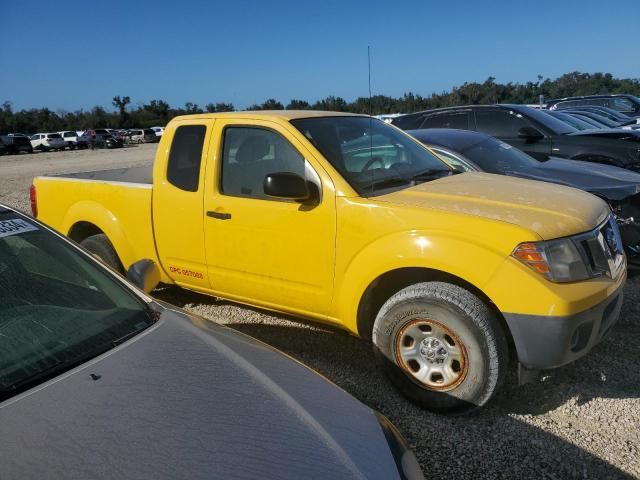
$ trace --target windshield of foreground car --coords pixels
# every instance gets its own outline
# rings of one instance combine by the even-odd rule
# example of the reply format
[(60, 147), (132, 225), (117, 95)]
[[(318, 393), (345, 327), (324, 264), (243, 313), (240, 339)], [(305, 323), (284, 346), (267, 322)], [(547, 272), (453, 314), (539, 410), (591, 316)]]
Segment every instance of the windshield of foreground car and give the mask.
[(494, 138), (487, 138), (487, 139), (464, 149), (459, 151), (484, 171), (489, 173), (504, 174), (511, 172), (525, 171), (539, 166), (539, 162), (524, 152)]
[(124, 340), (149, 326), (153, 321), (146, 303), (105, 271), (65, 242), (36, 224), (12, 213), (0, 213), (0, 401), (19, 393), (105, 352)]
[(451, 168), (416, 141), (380, 120), (367, 117), (343, 117), (307, 118), (290, 121), (300, 132), (306, 136), (323, 155), (343, 176), (348, 183), (362, 196), (374, 195), (378, 191), (395, 187), (405, 188), (421, 182), (433, 180), (453, 173)]

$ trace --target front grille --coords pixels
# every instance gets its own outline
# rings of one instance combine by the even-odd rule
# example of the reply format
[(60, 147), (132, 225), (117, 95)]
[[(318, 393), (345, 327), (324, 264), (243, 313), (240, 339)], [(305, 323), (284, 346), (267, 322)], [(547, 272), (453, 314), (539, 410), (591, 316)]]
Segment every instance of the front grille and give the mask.
[(589, 267), (593, 277), (605, 275), (615, 278), (619, 273), (624, 263), (624, 251), (618, 226), (613, 215), (610, 215), (607, 221), (599, 228), (587, 233), (573, 237), (574, 242), (581, 253), (585, 262)]

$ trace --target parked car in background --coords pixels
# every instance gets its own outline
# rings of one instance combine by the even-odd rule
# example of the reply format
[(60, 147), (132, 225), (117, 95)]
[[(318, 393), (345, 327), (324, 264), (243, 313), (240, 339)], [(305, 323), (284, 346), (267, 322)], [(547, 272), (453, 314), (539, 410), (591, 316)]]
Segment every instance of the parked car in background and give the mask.
[[(577, 107), (573, 107), (569, 109), (565, 109), (564, 111), (590, 111), (601, 115), (622, 125), (634, 125), (640, 123), (640, 117), (636, 118), (632, 118), (613, 109), (607, 107), (591, 106), (581, 106)], [(557, 112), (559, 110), (553, 110)]]
[(7, 153), (7, 150), (3, 140), (3, 136), (0, 136), (0, 155), (3, 155)]
[(448, 163), (453, 167), (463, 171), (481, 171), (497, 174), (531, 179), (565, 185), (587, 191), (607, 201), (615, 215), (620, 228), (622, 239), (629, 261), (636, 266), (640, 266), (640, 174), (613, 166), (552, 157), (545, 161), (538, 161), (524, 152), (491, 136), (482, 133), (462, 130), (444, 129), (407, 130), (412, 136), (431, 148)]
[(124, 143), (125, 139), (126, 130), (114, 129), (107, 129), (108, 132), (115, 138), (123, 143)]
[(53, 150), (63, 150), (66, 148), (67, 144), (62, 138), (59, 133), (38, 133), (30, 136), (30, 142), (33, 149), (36, 150), (46, 151)]
[(581, 131), (539, 109), (535, 109), (520, 105), (499, 104), (444, 108), (410, 114), (394, 119), (392, 123), (405, 130), (428, 128), (452, 128), (478, 131), (498, 138), (522, 150), (537, 159), (544, 160), (551, 156), (609, 164), (640, 172), (640, 139), (631, 130), (624, 134), (616, 131), (586, 130)]
[(155, 126), (157, 127), (151, 127), (157, 137), (161, 137), (163, 135), (165, 127)]
[(157, 142), (159, 138), (152, 129), (132, 129), (128, 130), (126, 137), (128, 143), (139, 143), (137, 144), (146, 143), (152, 143)]
[(78, 135), (76, 131), (61, 131), (58, 132), (66, 143), (67, 147), (70, 149), (78, 148), (77, 149), (85, 148), (89, 147), (86, 138)]
[(592, 130), (595, 128), (603, 128), (606, 126), (599, 127), (593, 123), (580, 117), (566, 112), (554, 110), (541, 110), (541, 111), (570, 125), (578, 130)]
[(607, 115), (601, 112), (600, 113), (589, 109), (577, 108), (570, 108), (561, 110), (568, 113), (581, 115), (584, 117), (590, 118), (601, 124), (605, 125), (609, 128), (633, 130), (631, 129), (640, 129), (640, 125), (636, 124), (632, 119), (622, 122), (612, 119)]
[(90, 148), (121, 148), (123, 145), (123, 141), (113, 136), (111, 132), (107, 129), (87, 129), (83, 134), (83, 139), (86, 139)]
[[(33, 219), (0, 204), (0, 422), (6, 441), (0, 442), (0, 477), (33, 479), (60, 475), (66, 479), (111, 478), (163, 479), (220, 478), (308, 479), (345, 478), (424, 479), (417, 461), (403, 437), (388, 420), (308, 368), (255, 339), (148, 297), (84, 250)], [(145, 281), (135, 269), (128, 274), (143, 288)]]
[(33, 147), (30, 141), (29, 137), (23, 135), (17, 134), (10, 134), (1, 136), (2, 142), (4, 146), (4, 152), (7, 154), (16, 154), (22, 152), (33, 153)]
[(605, 94), (601, 95), (579, 96), (547, 100), (547, 108), (554, 110), (560, 110), (575, 107), (590, 105), (607, 107), (632, 117), (640, 117), (640, 98), (633, 95), (623, 94)]

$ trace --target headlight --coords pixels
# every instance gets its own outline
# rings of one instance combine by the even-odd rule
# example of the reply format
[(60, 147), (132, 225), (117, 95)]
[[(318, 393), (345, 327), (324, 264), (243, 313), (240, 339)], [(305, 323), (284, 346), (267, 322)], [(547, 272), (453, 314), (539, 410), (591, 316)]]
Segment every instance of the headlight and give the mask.
[(414, 453), (408, 446), (406, 442), (400, 433), (390, 421), (380, 413), (374, 412), (377, 418), (383, 431), (394, 459), (402, 480), (424, 480), (424, 476)]
[(512, 254), (512, 256), (553, 282), (574, 282), (588, 279), (592, 276), (580, 253), (571, 239), (566, 238), (557, 240), (525, 243), (518, 245)]

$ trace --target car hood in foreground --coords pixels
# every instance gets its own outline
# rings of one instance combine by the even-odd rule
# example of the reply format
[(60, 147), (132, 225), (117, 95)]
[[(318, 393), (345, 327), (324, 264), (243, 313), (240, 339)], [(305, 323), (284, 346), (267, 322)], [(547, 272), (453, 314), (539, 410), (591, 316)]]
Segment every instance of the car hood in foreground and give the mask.
[(618, 167), (590, 162), (574, 160), (568, 160), (555, 157), (549, 159), (532, 168), (506, 173), (509, 175), (561, 184), (585, 190), (607, 199), (618, 201), (623, 200), (640, 192), (640, 174)]
[(157, 323), (133, 339), (102, 356), (49, 382), (7, 401), (0, 406), (0, 427), (2, 431), (0, 478), (74, 478), (196, 479), (317, 478), (400, 478), (383, 432), (374, 412), (314, 372), (258, 341), (201, 319), (166, 310)]
[(469, 172), (424, 183), (388, 194), (375, 197), (375, 200), (409, 207), (442, 210), (457, 214), (471, 215), (509, 223), (522, 227), (537, 234), (543, 239), (547, 240), (589, 231), (601, 224), (609, 214), (609, 207), (600, 199), (589, 193), (559, 185), (479, 172)]

